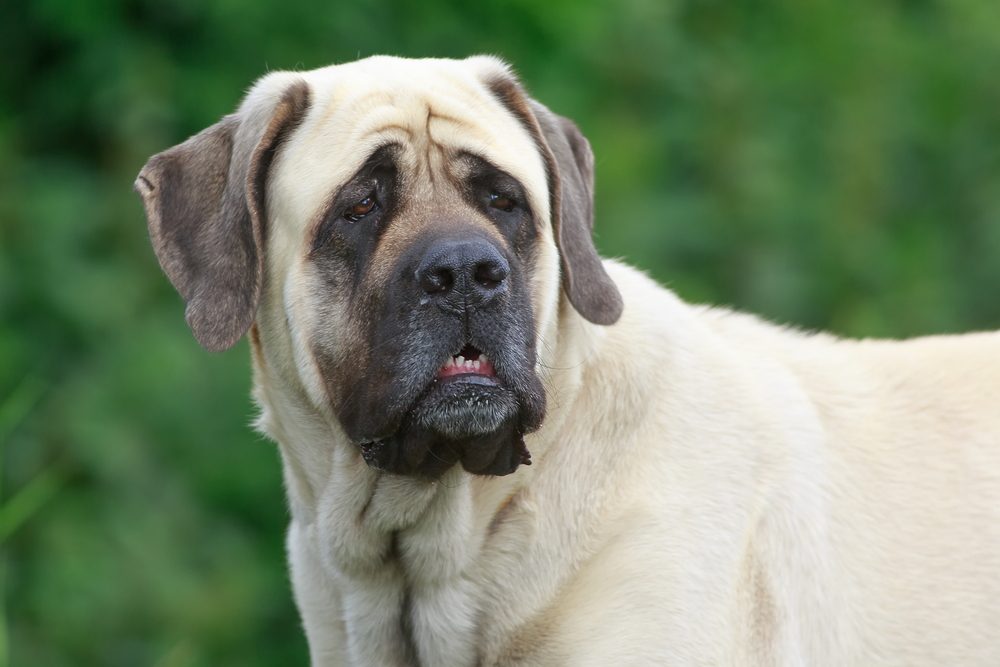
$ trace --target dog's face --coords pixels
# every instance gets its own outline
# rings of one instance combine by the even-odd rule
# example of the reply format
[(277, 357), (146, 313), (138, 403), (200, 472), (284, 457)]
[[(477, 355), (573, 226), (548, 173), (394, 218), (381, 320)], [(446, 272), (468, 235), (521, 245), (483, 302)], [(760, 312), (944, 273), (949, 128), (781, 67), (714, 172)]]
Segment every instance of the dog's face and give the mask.
[(546, 399), (539, 373), (538, 343), (559, 313), (560, 282), (574, 308), (591, 321), (608, 325), (620, 315), (621, 297), (601, 266), (590, 238), (592, 162), (589, 146), (573, 125), (529, 100), (503, 65), (490, 57), (456, 61), (376, 58), (304, 73), (275, 73), (259, 81), (236, 113), (175, 148), (153, 157), (137, 179), (160, 263), (187, 302), (187, 318), (198, 340), (211, 350), (228, 348), (257, 320), (261, 358), (283, 369), (294, 368), (294, 379), (321, 411), (332, 416), (372, 466), (396, 473), (436, 477), (458, 462), (471, 473), (503, 475), (530, 461), (522, 436), (541, 425)]

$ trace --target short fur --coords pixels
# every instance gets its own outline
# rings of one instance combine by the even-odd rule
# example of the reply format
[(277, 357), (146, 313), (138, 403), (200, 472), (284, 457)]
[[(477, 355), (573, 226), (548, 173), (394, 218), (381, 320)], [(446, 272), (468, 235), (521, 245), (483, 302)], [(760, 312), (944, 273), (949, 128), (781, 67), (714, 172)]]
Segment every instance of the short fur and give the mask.
[[(160, 262), (187, 302), (194, 334), (209, 348), (227, 348), (250, 326), (259, 428), (279, 443), (291, 512), (288, 551), (294, 589), (315, 665), (1000, 665), (1000, 334), (988, 333), (895, 341), (848, 341), (781, 328), (732, 311), (690, 306), (631, 267), (597, 258), (590, 240), (593, 156), (576, 127), (527, 98), (505, 65), (492, 58), (413, 61), (380, 57), (308, 72), (269, 74), (254, 86), (238, 112), (180, 146), (151, 159), (137, 181)], [(367, 465), (353, 424), (367, 414), (387, 437), (412, 419), (383, 420), (393, 396), (420, 401), (392, 384), (402, 377), (416, 383), (437, 365), (453, 321), (407, 297), (410, 254), (418, 258), (428, 238), (483, 237), (510, 261), (512, 281), (493, 309), (474, 315), (509, 328), (494, 341), (511, 385), (501, 417), (476, 412), (491, 424), (523, 412), (501, 435), (457, 446), (441, 469), (426, 468), (439, 445), (404, 439), (387, 452), (416, 467), (390, 474)], [(386, 143), (395, 145), (398, 188), (375, 236), (331, 213), (365, 161)], [(462, 194), (461, 160), (478, 155), (523, 186), (527, 200), (515, 234)], [(492, 456), (497, 476), (470, 474), (470, 456)], [(410, 323), (376, 345), (379, 328)], [(533, 465), (519, 467), (518, 442), (532, 453)]]

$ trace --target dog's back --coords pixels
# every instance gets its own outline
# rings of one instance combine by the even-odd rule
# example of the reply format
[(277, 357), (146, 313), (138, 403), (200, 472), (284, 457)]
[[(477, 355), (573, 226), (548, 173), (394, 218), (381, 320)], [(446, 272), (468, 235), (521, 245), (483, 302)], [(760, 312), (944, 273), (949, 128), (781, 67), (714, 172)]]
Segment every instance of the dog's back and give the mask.
[(771, 325), (749, 316), (712, 309), (700, 311), (713, 330), (752, 359), (771, 358), (789, 370), (812, 404), (823, 434), (819, 450), (805, 454), (818, 457), (822, 473), (813, 486), (827, 515), (819, 538), (833, 581), (829, 611), (814, 609), (815, 614), (835, 613), (843, 619), (837, 632), (860, 662), (896, 664), (1000, 664), (1000, 372), (1000, 332), (901, 340), (840, 340), (824, 334), (811, 335)]

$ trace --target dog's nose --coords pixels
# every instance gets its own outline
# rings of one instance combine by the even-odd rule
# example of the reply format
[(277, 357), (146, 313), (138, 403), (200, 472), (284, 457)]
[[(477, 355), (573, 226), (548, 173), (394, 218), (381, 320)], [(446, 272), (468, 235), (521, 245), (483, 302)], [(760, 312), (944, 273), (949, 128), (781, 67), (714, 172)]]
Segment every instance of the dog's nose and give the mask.
[(472, 309), (486, 305), (506, 290), (506, 281), (510, 271), (508, 262), (495, 246), (485, 239), (454, 239), (435, 243), (427, 252), (417, 268), (416, 277), (422, 291), (437, 301), (438, 305), (449, 310), (459, 310)]

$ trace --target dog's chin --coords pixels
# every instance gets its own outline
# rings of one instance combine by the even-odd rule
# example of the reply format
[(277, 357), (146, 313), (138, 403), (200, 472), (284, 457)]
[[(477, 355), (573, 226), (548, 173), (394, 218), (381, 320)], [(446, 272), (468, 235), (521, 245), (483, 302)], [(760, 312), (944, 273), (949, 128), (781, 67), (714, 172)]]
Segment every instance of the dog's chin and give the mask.
[(462, 440), (487, 436), (501, 430), (505, 424), (514, 420), (519, 412), (518, 402), (513, 393), (499, 384), (495, 378), (470, 375), (435, 381), (428, 392), (421, 398), (411, 410), (410, 419), (414, 425), (450, 440)]
[(472, 375), (435, 380), (407, 414), (399, 430), (387, 439), (362, 444), (362, 454), (369, 465), (386, 472), (435, 479), (458, 463), (469, 473), (488, 475), (504, 475), (512, 473), (522, 464), (530, 464), (530, 457), (524, 444), (519, 422), (521, 407), (514, 393), (493, 378)]

